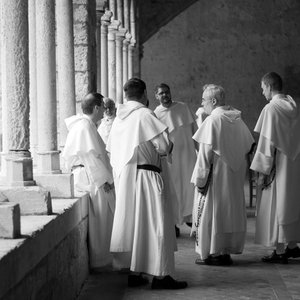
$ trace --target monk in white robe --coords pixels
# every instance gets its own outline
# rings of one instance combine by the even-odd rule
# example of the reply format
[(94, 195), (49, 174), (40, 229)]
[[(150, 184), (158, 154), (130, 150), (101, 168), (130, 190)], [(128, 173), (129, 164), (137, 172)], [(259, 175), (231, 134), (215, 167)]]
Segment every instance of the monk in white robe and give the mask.
[(98, 131), (104, 143), (107, 144), (108, 137), (114, 120), (116, 115), (116, 111), (115, 102), (110, 98), (105, 98), (103, 99), (104, 103), (104, 107), (105, 111), (104, 112), (103, 117), (100, 121), (99, 128), (98, 126)]
[(289, 96), (282, 93), (282, 78), (276, 73), (272, 72), (266, 74), (262, 79), (261, 85), (265, 98), (270, 102), (263, 108), (254, 130), (260, 134), (257, 149), (250, 168), (259, 173), (259, 188), (262, 188), (261, 199), (258, 199), (257, 208), (256, 231), (255, 242), (269, 247), (271, 246), (276, 248), (273, 253), (262, 258), (262, 261), (272, 263), (288, 263), (288, 258), (293, 258), (300, 257), (300, 249), (296, 243), (300, 241), (300, 139), (300, 121), (299, 108), (295, 101)]
[(112, 263), (112, 255), (109, 250), (110, 246), (111, 235), (115, 202), (115, 196), (113, 186), (113, 182), (112, 169), (102, 140), (97, 131), (96, 123), (101, 117), (103, 113), (103, 108), (102, 95), (95, 93), (86, 95), (82, 102), (83, 115), (79, 115), (73, 116), (65, 120), (69, 132), (61, 158), (65, 161), (66, 169), (74, 174), (74, 181), (76, 192), (88, 192), (90, 196), (89, 209), (88, 241), (90, 268), (95, 269), (106, 266)]
[(118, 105), (117, 115), (112, 127), (107, 146), (109, 152), (114, 173), (116, 192), (116, 208), (111, 241), (111, 251), (120, 254), (119, 267), (128, 268), (133, 272), (128, 276), (128, 285), (132, 287), (145, 284), (149, 281), (140, 273), (146, 273), (154, 276), (152, 283), (152, 289), (164, 288), (169, 289), (186, 288), (186, 282), (178, 282), (169, 275), (174, 274), (174, 252), (176, 244), (173, 220), (167, 213), (172, 210), (171, 203), (165, 199), (163, 182), (160, 172), (160, 155), (166, 155), (171, 147), (166, 132), (166, 126), (158, 120), (151, 110), (146, 107), (148, 100), (146, 94), (146, 84), (141, 80), (133, 77), (124, 86), (125, 96), (128, 102)]
[(222, 87), (212, 84), (207, 85), (203, 93), (202, 104), (208, 116), (193, 137), (199, 144), (199, 151), (191, 181), (198, 189), (198, 197), (194, 207), (193, 229), (196, 236), (196, 251), (201, 257), (196, 260), (196, 264), (221, 265), (229, 265), (233, 263), (230, 254), (239, 254), (243, 252), (246, 234), (246, 213), (244, 191), (244, 187), (247, 165), (247, 154), (250, 150), (254, 140), (249, 130), (241, 118), (241, 112), (225, 105), (225, 94)]
[(175, 188), (176, 196), (175, 200), (173, 195), (174, 205), (177, 209), (175, 213), (175, 224), (191, 223), (194, 198), (195, 194), (194, 186), (191, 184), (190, 180), (197, 157), (196, 152), (195, 144), (192, 137), (197, 128), (194, 116), (187, 105), (185, 103), (181, 102), (172, 101), (170, 89), (167, 84), (161, 84), (156, 87), (156, 91), (155, 95), (157, 100), (161, 103), (154, 111), (159, 120), (165, 124), (168, 128), (170, 140), (173, 142), (174, 146), (172, 153), (172, 163), (168, 165), (170, 175), (169, 180), (171, 180), (170, 186)]

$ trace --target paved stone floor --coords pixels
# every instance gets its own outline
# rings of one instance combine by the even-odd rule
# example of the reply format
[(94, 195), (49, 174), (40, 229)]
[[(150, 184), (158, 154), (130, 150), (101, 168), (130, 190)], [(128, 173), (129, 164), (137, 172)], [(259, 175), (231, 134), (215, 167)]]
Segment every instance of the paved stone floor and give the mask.
[(181, 226), (181, 236), (177, 239), (178, 245), (178, 250), (175, 255), (176, 261), (176, 278), (180, 280), (186, 280), (189, 285), (187, 289), (183, 290), (151, 290), (150, 284), (140, 288), (127, 288), (127, 275), (116, 272), (105, 272), (89, 276), (84, 285), (78, 300), (96, 300), (140, 299), (144, 300), (153, 299), (219, 299), (277, 299), (281, 300), (300, 299), (300, 259), (290, 259), (288, 265), (274, 264), (267, 264), (260, 262), (261, 256), (268, 254), (271, 250), (259, 245), (255, 245), (253, 241), (254, 237), (255, 221), (255, 217), (248, 217), (248, 228), (247, 241), (243, 255), (233, 255), (234, 265), (227, 267), (223, 267), (200, 265), (196, 265), (194, 262), (197, 256), (194, 250), (194, 241), (189, 235), (189, 228), (185, 225)]

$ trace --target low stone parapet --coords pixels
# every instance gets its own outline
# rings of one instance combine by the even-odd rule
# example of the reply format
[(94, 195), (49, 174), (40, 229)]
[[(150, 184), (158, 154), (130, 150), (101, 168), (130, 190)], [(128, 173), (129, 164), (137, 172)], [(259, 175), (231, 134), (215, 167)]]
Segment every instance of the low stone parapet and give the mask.
[(0, 300), (31, 299), (75, 299), (79, 292), (82, 285), (88, 274), (88, 254), (86, 241), (87, 237), (88, 215), (88, 197), (86, 194), (81, 197), (74, 199), (52, 199), (53, 211), (53, 215), (33, 215), (21, 216), (21, 237), (14, 239), (0, 239)]

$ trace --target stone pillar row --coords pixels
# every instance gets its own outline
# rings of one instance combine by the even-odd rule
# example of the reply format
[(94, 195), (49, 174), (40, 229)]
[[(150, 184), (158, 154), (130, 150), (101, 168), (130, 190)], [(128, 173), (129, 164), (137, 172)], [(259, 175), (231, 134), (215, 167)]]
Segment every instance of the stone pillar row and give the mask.
[[(1, 54), (1, 88), (2, 110), (2, 146), (0, 183), (12, 186), (33, 186), (37, 183), (44, 185), (55, 183), (54, 175), (61, 175), (62, 169), (60, 162), (60, 151), (63, 147), (67, 134), (64, 119), (76, 113), (75, 74), (73, 27), (77, 25), (73, 23), (75, 10), (73, 0), (31, 0), (27, 1), (19, 0), (2, 0), (1, 5), (1, 38), (0, 42)], [(123, 103), (123, 85), (126, 80), (134, 75), (133, 62), (134, 50), (136, 46), (135, 27), (135, 0), (109, 0), (109, 10), (97, 15), (97, 81), (98, 89), (103, 95), (111, 98), (119, 103)], [(84, 42), (85, 38), (81, 36), (77, 38)], [(88, 14), (88, 3), (85, 6)], [(53, 196), (57, 191), (52, 191)], [(81, 14), (83, 10), (77, 10)]]
[(101, 40), (100, 38), (101, 48), (100, 58), (101, 72), (101, 78), (97, 87), (98, 89), (104, 96), (112, 98), (117, 103), (123, 103), (123, 85), (128, 79), (134, 76), (134, 72), (133, 65), (135, 60), (134, 58), (136, 54), (136, 32), (135, 28), (136, 24), (135, 7), (135, 0), (109, 0), (109, 10), (105, 11), (101, 18)]

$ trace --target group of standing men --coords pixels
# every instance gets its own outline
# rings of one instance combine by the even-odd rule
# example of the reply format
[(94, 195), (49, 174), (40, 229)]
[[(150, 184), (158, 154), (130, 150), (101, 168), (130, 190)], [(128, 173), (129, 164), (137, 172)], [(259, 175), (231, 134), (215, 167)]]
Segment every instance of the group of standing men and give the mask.
[[(220, 86), (212, 84), (203, 87), (201, 118), (205, 116), (197, 126), (193, 115), (185, 103), (172, 101), (169, 85), (161, 84), (156, 87), (155, 95), (160, 104), (154, 112), (148, 108), (149, 102), (145, 83), (141, 79), (131, 78), (124, 86), (125, 102), (118, 105), (114, 121), (109, 123), (110, 131), (107, 135), (106, 147), (96, 129), (104, 110), (103, 96), (97, 93), (88, 94), (82, 101), (83, 115), (74, 116), (66, 120), (69, 131), (63, 155), (68, 170), (73, 171), (76, 190), (90, 193), (89, 216), (89, 247), (91, 268), (97, 268), (112, 263), (116, 268), (129, 268), (128, 285), (132, 287), (147, 284), (149, 279), (141, 274), (153, 275), (151, 288), (156, 289), (179, 289), (187, 287), (187, 282), (174, 279), (174, 253), (177, 249), (174, 226), (186, 222), (196, 238), (196, 251), (200, 256), (196, 264), (231, 265), (232, 261), (230, 254), (239, 254), (243, 251), (246, 233), (246, 212), (244, 194), (244, 184), (247, 167), (247, 155), (254, 144), (254, 139), (241, 117), (241, 112), (225, 104), (225, 90)], [(291, 97), (283, 95), (281, 77), (275, 73), (267, 73), (262, 80), (263, 94), (270, 103), (265, 106), (255, 128), (260, 134), (257, 150), (250, 168), (260, 173), (259, 179), (263, 186), (261, 199), (258, 203), (257, 230), (257, 242), (277, 248), (270, 256), (263, 257), (262, 261), (287, 263), (289, 257), (300, 257), (300, 250), (296, 243), (300, 241), (300, 201), (296, 198), (299, 194), (300, 164), (299, 114), (297, 105)], [(285, 243), (289, 244), (284, 250)]]

